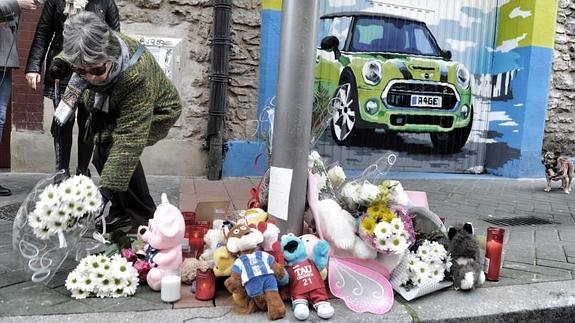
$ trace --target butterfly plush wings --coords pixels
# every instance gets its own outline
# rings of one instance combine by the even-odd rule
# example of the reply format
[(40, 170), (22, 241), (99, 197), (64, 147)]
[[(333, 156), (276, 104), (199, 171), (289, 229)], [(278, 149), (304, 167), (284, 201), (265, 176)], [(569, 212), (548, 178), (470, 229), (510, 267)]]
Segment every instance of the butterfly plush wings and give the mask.
[[(390, 310), (394, 302), (393, 289), (388, 279), (389, 275), (385, 267), (373, 260), (365, 260), (353, 258), (348, 258), (333, 253), (330, 257), (328, 267), (328, 278), (330, 290), (335, 296), (343, 300), (348, 308), (356, 312), (369, 312), (377, 314), (384, 314)], [(308, 202), (311, 212), (316, 217), (318, 210), (318, 201), (319, 193), (315, 177), (310, 173), (308, 173)], [(316, 228), (319, 235), (323, 240), (320, 220), (315, 217)], [(378, 168), (377, 165), (361, 176), (378, 174)], [(382, 171), (387, 173), (390, 167)]]

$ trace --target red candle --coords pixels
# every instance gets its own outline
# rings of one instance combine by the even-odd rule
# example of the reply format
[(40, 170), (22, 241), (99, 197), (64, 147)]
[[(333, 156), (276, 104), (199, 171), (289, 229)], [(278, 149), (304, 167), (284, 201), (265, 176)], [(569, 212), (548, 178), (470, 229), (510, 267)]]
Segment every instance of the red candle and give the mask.
[(194, 225), (190, 230), (190, 234), (188, 238), (192, 254), (192, 256), (196, 258), (200, 256), (203, 251), (204, 241), (204, 236), (205, 232), (203, 227), (198, 226)]
[(215, 276), (212, 269), (208, 269), (208, 270), (204, 272), (198, 269), (197, 268), (196, 277), (196, 291), (195, 295), (196, 299), (201, 300), (212, 300), (215, 296)]
[(503, 236), (504, 237), (505, 230), (501, 228), (493, 227), (489, 227), (487, 230), (487, 237), (486, 246), (485, 261), (486, 279), (492, 281), (498, 281), (499, 279), (500, 270), (502, 266)]

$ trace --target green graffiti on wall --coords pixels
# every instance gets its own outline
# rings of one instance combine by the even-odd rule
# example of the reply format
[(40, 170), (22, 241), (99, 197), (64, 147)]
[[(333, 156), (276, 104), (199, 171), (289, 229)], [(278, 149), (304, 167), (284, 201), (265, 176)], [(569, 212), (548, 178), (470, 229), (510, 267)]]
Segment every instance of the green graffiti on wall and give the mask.
[(496, 42), (497, 47), (505, 51), (506, 48), (532, 46), (538, 46), (542, 47), (553, 48), (555, 32), (558, 0), (511, 0), (500, 7), (499, 12), (498, 30)]

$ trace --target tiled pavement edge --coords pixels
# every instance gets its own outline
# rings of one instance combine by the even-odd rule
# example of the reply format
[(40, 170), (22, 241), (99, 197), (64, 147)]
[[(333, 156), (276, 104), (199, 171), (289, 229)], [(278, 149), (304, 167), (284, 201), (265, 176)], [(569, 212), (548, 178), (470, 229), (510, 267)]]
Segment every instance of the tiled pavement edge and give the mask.
[[(486, 218), (497, 218), (534, 216), (550, 220), (555, 224), (531, 226), (507, 227), (510, 238), (506, 245), (505, 261), (500, 282), (489, 282), (480, 290), (470, 293), (448, 290), (404, 304), (397, 302), (391, 312), (383, 316), (364, 314), (358, 315), (346, 310), (341, 302), (336, 301), (337, 321), (408, 321), (461, 320), (465, 318), (474, 321), (516, 321), (528, 318), (569, 317), (573, 311), (575, 283), (572, 279), (575, 268), (575, 225), (573, 217), (575, 213), (575, 197), (556, 190), (550, 193), (543, 192), (544, 180), (491, 180), (479, 179), (422, 180), (401, 180), (405, 189), (426, 191), (431, 209), (445, 218), (448, 225), (458, 222), (470, 221), (474, 223), (478, 234), (484, 234), (489, 223), (482, 221)], [(0, 315), (6, 320), (35, 320), (35, 316), (23, 316), (18, 315), (63, 314), (99, 312), (103, 314), (71, 316), (67, 320), (89, 321), (92, 317), (102, 322), (106, 318), (150, 320), (155, 317), (176, 321), (195, 318), (212, 318), (216, 320), (229, 320), (232, 315), (235, 321), (266, 319), (263, 315), (241, 318), (229, 313), (229, 307), (145, 312), (145, 314), (127, 311), (158, 310), (172, 307), (159, 301), (159, 295), (141, 287), (135, 297), (124, 299), (92, 299), (81, 301), (72, 300), (62, 286), (55, 283), (53, 288), (31, 284), (14, 269), (14, 258), (11, 249), (11, 222), (0, 219)], [(175, 177), (149, 176), (149, 185), (156, 200), (161, 192), (167, 192), (172, 203), (179, 204), (183, 210), (193, 210), (197, 200), (216, 199), (227, 193), (236, 208), (245, 207), (251, 186), (257, 182), (255, 178), (228, 179), (214, 183), (203, 179), (182, 179)], [(42, 174), (0, 174), (0, 183), (13, 189), (15, 194), (10, 198), (0, 198), (0, 209), (23, 200), (27, 193)], [(58, 321), (63, 316), (49, 316), (41, 318)]]

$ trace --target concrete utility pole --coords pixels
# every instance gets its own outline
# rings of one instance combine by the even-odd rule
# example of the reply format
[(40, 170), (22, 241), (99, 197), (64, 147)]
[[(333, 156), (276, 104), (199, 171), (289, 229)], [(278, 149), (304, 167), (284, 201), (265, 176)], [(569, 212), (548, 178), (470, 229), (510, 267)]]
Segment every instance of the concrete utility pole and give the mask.
[(309, 152), (310, 131), (312, 114), (313, 98), (313, 87), (315, 72), (316, 38), (319, 0), (283, 0), (282, 7), (281, 33), (277, 93), (277, 104), (275, 109), (272, 160), (271, 166), (285, 168), (293, 170), (289, 199), (288, 216), (288, 221), (278, 219), (278, 225), (282, 233), (292, 232), (297, 235), (302, 234), (303, 224), (303, 215), (305, 210), (307, 177), (307, 160)]

